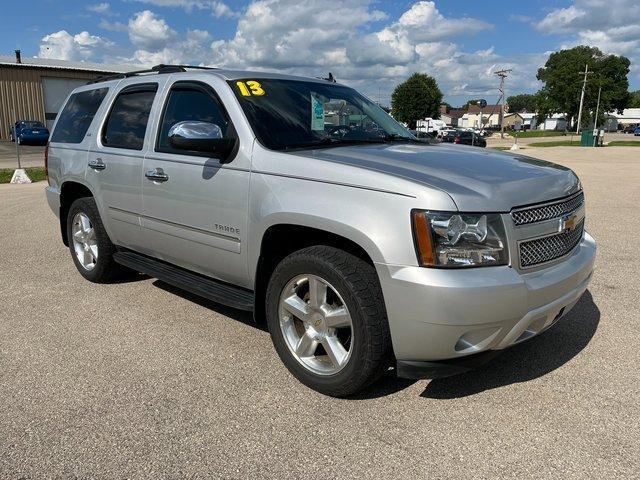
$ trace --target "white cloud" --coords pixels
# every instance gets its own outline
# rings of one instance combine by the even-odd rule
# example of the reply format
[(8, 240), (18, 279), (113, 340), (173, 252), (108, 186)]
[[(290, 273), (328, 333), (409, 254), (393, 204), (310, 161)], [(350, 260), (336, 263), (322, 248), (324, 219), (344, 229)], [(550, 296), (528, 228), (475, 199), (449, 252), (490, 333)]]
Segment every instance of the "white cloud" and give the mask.
[(537, 29), (544, 33), (563, 33), (580, 19), (584, 19), (587, 15), (586, 11), (573, 5), (566, 8), (557, 9), (549, 13), (546, 17), (536, 24)]
[(98, 27), (105, 30), (111, 31), (128, 32), (128, 25), (124, 23), (120, 22), (110, 22), (104, 19), (99, 22)]
[(95, 4), (89, 5), (85, 8), (90, 11), (101, 14), (107, 14), (111, 13), (110, 4), (106, 2)]
[(218, 0), (135, 0), (135, 1), (146, 4), (162, 7), (166, 7), (181, 8), (188, 12), (195, 10), (210, 10), (213, 16), (217, 18), (230, 18), (240, 15), (230, 8), (225, 2)]
[(133, 45), (140, 48), (151, 51), (164, 49), (170, 41), (176, 37), (176, 32), (168, 26), (165, 20), (158, 17), (151, 11), (146, 10), (138, 13), (128, 22), (128, 29), (129, 37)]
[(492, 25), (480, 20), (465, 17), (461, 18), (445, 18), (438, 10), (433, 1), (421, 1), (412, 5), (410, 9), (404, 13), (396, 23), (388, 27), (389, 30), (398, 34), (403, 34), (408, 35), (417, 41), (435, 41), (460, 35), (472, 35), (484, 30), (492, 28)]
[(86, 30), (75, 35), (71, 35), (65, 30), (61, 30), (47, 35), (41, 39), (38, 56), (42, 58), (51, 58), (67, 60), (88, 60), (103, 54), (113, 48), (115, 44), (107, 39), (99, 36), (89, 34)]
[(166, 46), (161, 49), (152, 50), (140, 49), (136, 50), (130, 60), (134, 62), (149, 66), (156, 65), (161, 63), (168, 64), (200, 64), (209, 54), (209, 49), (208, 47), (211, 42), (211, 35), (207, 31), (195, 29), (193, 30), (188, 30), (185, 38), (174, 42), (170, 46)]
[[(536, 29), (547, 34), (562, 34), (565, 38), (561, 48), (569, 48), (580, 44), (598, 47), (605, 53), (624, 55), (630, 58), (632, 66), (640, 63), (640, 3), (623, 0), (574, 0), (572, 4), (565, 8), (555, 9), (534, 25)], [(632, 67), (632, 75), (640, 80), (637, 70)]]
[[(329, 4), (326, 0), (252, 0), (240, 16), (235, 34), (228, 40), (212, 37), (209, 32), (202, 30), (175, 31), (163, 18), (148, 10), (136, 13), (126, 23), (101, 21), (100, 27), (107, 30), (128, 32), (130, 43), (117, 51), (102, 49), (104, 62), (125, 61), (147, 65), (162, 63), (187, 63), (262, 70), (277, 70), (282, 72), (314, 76), (325, 75), (330, 71), (341, 81), (354, 86), (375, 98), (380, 88), (382, 100), (388, 103), (390, 90), (414, 72), (426, 72), (436, 78), (445, 94), (496, 97), (498, 80), (493, 72), (499, 68), (515, 68), (507, 83), (511, 92), (537, 89), (536, 71), (546, 60), (546, 54), (503, 57), (492, 48), (469, 52), (460, 46), (459, 39), (493, 27), (484, 21), (467, 17), (448, 17), (439, 11), (434, 2), (420, 1), (412, 4), (399, 16), (391, 19), (382, 10), (384, 3), (377, 0), (343, 0)], [(56, 49), (55, 54), (84, 58), (102, 50), (97, 47), (82, 46), (84, 39), (76, 40), (64, 31), (70, 38), (44, 38), (42, 49), (47, 44), (51, 56), (52, 44)], [(213, 5), (222, 3), (209, 0), (137, 0), (155, 6), (216, 13)], [(631, 29), (618, 32), (618, 37), (635, 35)], [(220, 7), (219, 16), (225, 16), (224, 7)]]

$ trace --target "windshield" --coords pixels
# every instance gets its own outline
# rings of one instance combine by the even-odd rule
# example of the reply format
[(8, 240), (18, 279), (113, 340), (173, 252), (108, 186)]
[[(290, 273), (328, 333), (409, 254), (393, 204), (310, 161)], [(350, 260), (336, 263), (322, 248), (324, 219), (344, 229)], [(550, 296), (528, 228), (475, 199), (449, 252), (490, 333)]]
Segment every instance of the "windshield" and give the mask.
[(280, 150), (359, 143), (380, 143), (390, 141), (417, 141), (413, 135), (378, 106), (351, 88), (329, 83), (274, 79), (248, 79), (229, 81), (260, 143), (269, 149)]

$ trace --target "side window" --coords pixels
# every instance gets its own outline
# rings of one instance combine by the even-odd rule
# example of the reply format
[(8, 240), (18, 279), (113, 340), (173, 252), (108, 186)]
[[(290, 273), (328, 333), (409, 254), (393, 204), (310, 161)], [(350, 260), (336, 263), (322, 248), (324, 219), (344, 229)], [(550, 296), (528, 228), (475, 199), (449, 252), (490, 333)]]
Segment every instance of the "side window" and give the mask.
[(225, 138), (229, 127), (229, 122), (225, 113), (217, 99), (203, 87), (192, 85), (177, 85), (172, 88), (168, 95), (159, 129), (159, 134), (156, 151), (185, 153), (185, 150), (175, 150), (169, 143), (168, 133), (171, 127), (180, 121), (199, 121), (213, 123), (219, 126)]
[(107, 94), (108, 88), (97, 89), (79, 92), (72, 94), (60, 115), (50, 141), (64, 143), (81, 143), (94, 117), (96, 112)]
[(142, 84), (125, 88), (120, 92), (113, 105), (102, 131), (102, 141), (103, 145), (115, 148), (142, 150), (145, 134), (150, 112), (157, 89), (157, 84)]

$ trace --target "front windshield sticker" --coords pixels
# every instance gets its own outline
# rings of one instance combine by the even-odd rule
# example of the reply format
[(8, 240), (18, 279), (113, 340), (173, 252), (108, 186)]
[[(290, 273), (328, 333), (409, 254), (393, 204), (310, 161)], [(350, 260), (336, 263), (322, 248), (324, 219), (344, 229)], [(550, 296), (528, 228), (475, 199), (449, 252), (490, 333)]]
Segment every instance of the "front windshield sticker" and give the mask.
[(240, 91), (243, 96), (261, 96), (265, 94), (264, 90), (259, 82), (253, 80), (249, 80), (245, 82), (241, 81), (237, 81), (236, 83)]
[(324, 106), (322, 102), (317, 98), (315, 93), (311, 91), (311, 130), (316, 131), (324, 131)]

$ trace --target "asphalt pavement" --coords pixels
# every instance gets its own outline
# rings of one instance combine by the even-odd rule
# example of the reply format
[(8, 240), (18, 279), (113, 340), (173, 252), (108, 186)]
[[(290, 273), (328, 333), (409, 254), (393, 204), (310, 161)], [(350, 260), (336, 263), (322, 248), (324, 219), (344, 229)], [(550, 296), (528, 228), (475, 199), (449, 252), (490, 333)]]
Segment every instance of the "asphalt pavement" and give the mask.
[(252, 324), (251, 316), (184, 294), (155, 280), (142, 277), (118, 284), (96, 285), (85, 281), (75, 270), (67, 249), (62, 245), (56, 219), (45, 204), (43, 183), (27, 185), (0, 185), (0, 478), (453, 478), (638, 478), (640, 467), (639, 283), (638, 275), (640, 182), (640, 155), (608, 149), (569, 149), (530, 149), (527, 153), (555, 157), (581, 175), (587, 199), (587, 227), (599, 243), (597, 266), (590, 288), (573, 310), (547, 333), (509, 350), (482, 369), (461, 376), (431, 381), (400, 381), (390, 374), (357, 398), (342, 400), (325, 397), (301, 385), (288, 373), (273, 350), (268, 333)]

